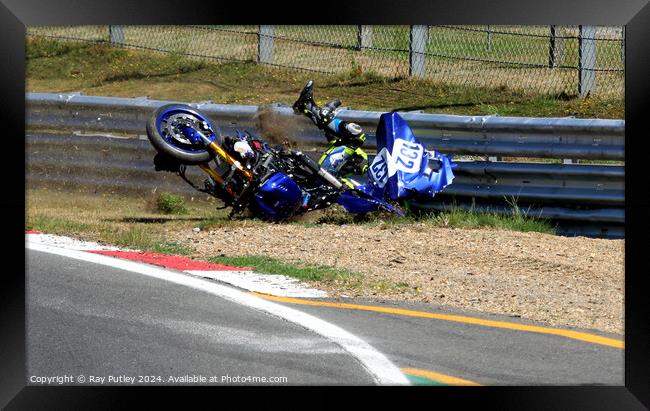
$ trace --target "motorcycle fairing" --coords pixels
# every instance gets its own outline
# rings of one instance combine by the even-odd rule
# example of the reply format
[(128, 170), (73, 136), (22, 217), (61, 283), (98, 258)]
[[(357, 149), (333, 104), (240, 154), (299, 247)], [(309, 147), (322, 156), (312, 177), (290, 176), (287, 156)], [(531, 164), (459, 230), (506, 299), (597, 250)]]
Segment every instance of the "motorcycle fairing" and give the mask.
[[(453, 182), (454, 176), (452, 169), (453, 165), (448, 157), (434, 151), (427, 151), (421, 143), (417, 140), (408, 124), (399, 114), (393, 112), (381, 114), (376, 136), (378, 153), (369, 168), (368, 173), (373, 194), (377, 196), (394, 200), (411, 197), (415, 194), (431, 197)], [(441, 167), (434, 171), (429, 165), (430, 159), (438, 160)]]
[(251, 205), (271, 219), (278, 220), (290, 217), (302, 203), (303, 197), (302, 191), (298, 185), (289, 177), (285, 173), (277, 172), (260, 185), (252, 199)]
[(353, 214), (357, 214), (375, 211), (382, 208), (402, 216), (404, 215), (402, 211), (372, 194), (372, 190), (366, 185), (358, 185), (353, 189), (344, 191), (339, 196), (336, 201), (341, 205), (349, 212)]

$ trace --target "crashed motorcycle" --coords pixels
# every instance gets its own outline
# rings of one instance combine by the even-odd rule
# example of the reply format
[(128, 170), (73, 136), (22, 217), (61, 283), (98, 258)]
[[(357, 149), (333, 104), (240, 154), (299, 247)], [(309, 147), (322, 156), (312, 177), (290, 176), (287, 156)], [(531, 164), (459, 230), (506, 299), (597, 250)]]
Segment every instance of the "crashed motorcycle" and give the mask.
[[(147, 136), (158, 153), (155, 159), (156, 170), (173, 171), (194, 188), (221, 200), (225, 207), (231, 207), (230, 218), (249, 210), (252, 216), (266, 220), (281, 221), (314, 210), (326, 208), (333, 204), (339, 204), (352, 214), (358, 214), (384, 210), (403, 215), (399, 204), (401, 200), (422, 197), (430, 198), (450, 184), (454, 177), (450, 158), (440, 153), (428, 150), (416, 139), (406, 121), (396, 113), (386, 113), (381, 116), (376, 134), (377, 153), (365, 176), (344, 176), (333, 175), (305, 153), (280, 146), (273, 147), (262, 140), (253, 138), (250, 133), (238, 131), (234, 137), (220, 135), (209, 118), (198, 110), (188, 105), (172, 104), (159, 107), (147, 121)], [(198, 166), (208, 175), (202, 188), (194, 184), (185, 174), (187, 166)]]

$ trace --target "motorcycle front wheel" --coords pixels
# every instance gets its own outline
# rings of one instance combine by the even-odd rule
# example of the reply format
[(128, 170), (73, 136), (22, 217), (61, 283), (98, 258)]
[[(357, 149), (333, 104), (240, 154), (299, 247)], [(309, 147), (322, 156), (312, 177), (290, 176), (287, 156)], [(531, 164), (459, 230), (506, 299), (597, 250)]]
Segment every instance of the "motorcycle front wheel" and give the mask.
[(148, 139), (157, 151), (172, 157), (184, 164), (191, 165), (206, 163), (211, 159), (212, 155), (206, 148), (198, 133), (205, 135), (213, 142), (216, 138), (217, 134), (209, 119), (197, 110), (187, 105), (172, 104), (159, 107), (148, 120), (146, 127)]

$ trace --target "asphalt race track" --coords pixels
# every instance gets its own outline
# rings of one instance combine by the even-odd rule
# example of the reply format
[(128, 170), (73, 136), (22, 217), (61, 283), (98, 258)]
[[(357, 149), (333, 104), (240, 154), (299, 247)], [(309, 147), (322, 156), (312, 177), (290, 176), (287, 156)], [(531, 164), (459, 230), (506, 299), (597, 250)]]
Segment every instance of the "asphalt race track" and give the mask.
[[(200, 290), (122, 269), (29, 249), (27, 263), (27, 376), (83, 376), (84, 384), (129, 384), (121, 376), (134, 377), (133, 383), (185, 384), (193, 376), (216, 377), (212, 384), (374, 384), (379, 382), (359, 356), (336, 341), (296, 323)], [(622, 341), (622, 336), (579, 330), (594, 336), (594, 342), (543, 332), (523, 331), (530, 322), (501, 316), (437, 309), (424, 305), (348, 301), (346, 306), (324, 300), (305, 300), (264, 296), (256, 297), (246, 294), (254, 299), (297, 310), (339, 327), (370, 345), (377, 352), (367, 354), (384, 356), (414, 384), (561, 385), (597, 384), (623, 385), (624, 350), (598, 341), (599, 336)], [(456, 321), (407, 314), (408, 312), (462, 316)], [(489, 321), (514, 324), (512, 330), (489, 325)], [(486, 319), (485, 324), (467, 323), (462, 318)], [(284, 377), (282, 381), (259, 381), (263, 378)], [(245, 377), (257, 377), (257, 381), (245, 381)], [(92, 376), (106, 379), (89, 381)]]
[(335, 344), (292, 323), (193, 289), (112, 268), (29, 250), (27, 277), (27, 376), (75, 375), (96, 376), (163, 376), (166, 384), (169, 376), (181, 377), (187, 375), (217, 376), (220, 384), (223, 376), (287, 377), (289, 384), (371, 384), (373, 380), (357, 361)]

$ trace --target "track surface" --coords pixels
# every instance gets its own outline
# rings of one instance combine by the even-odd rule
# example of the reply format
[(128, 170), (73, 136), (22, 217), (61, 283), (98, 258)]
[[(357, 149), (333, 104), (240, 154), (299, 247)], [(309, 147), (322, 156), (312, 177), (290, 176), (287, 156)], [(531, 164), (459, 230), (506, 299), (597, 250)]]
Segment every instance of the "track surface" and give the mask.
[(207, 376), (221, 376), (287, 377), (287, 384), (372, 384), (373, 380), (357, 361), (335, 344), (294, 324), (200, 291), (117, 269), (35, 251), (28, 249), (27, 292), (27, 330), (28, 376), (82, 375), (89, 376), (141, 376), (160, 375), (167, 381), (168, 376), (200, 375)]
[[(416, 368), (461, 378), (486, 385), (562, 385), (591, 384), (624, 385), (623, 376), (624, 358), (622, 349), (584, 342), (558, 336), (502, 329), (431, 319), (346, 309), (300, 305), (300, 309), (343, 327), (366, 341), (385, 355), (401, 368)], [(389, 306), (413, 310), (433, 312), (431, 306), (390, 302)], [(512, 318), (501, 316), (472, 313), (471, 317), (513, 322)], [(469, 315), (459, 310), (436, 309), (436, 313)], [(378, 306), (377, 302), (356, 301), (360, 304)], [(527, 324), (533, 323), (521, 321), (516, 323)], [(611, 333), (601, 335), (612, 337)]]
[[(289, 384), (372, 384), (373, 380), (356, 359), (350, 356), (337, 345), (296, 325), (202, 292), (122, 270), (35, 251), (28, 249), (28, 375), (92, 374), (101, 375), (217, 375), (286, 376)], [(487, 385), (592, 384), (623, 385), (623, 350), (564, 337), (430, 319), (333, 307), (306, 306), (287, 299), (283, 304), (330, 322), (365, 340), (408, 374), (417, 369)], [(506, 317), (437, 309), (435, 311), (524, 324), (531, 324)], [(422, 311), (434, 311), (430, 306), (403, 304), (398, 307)], [(451, 379), (433, 378), (438, 383), (449, 383)], [(410, 375), (412, 382), (421, 383), (421, 379)], [(375, 302), (358, 301), (358, 303), (380, 305)]]

